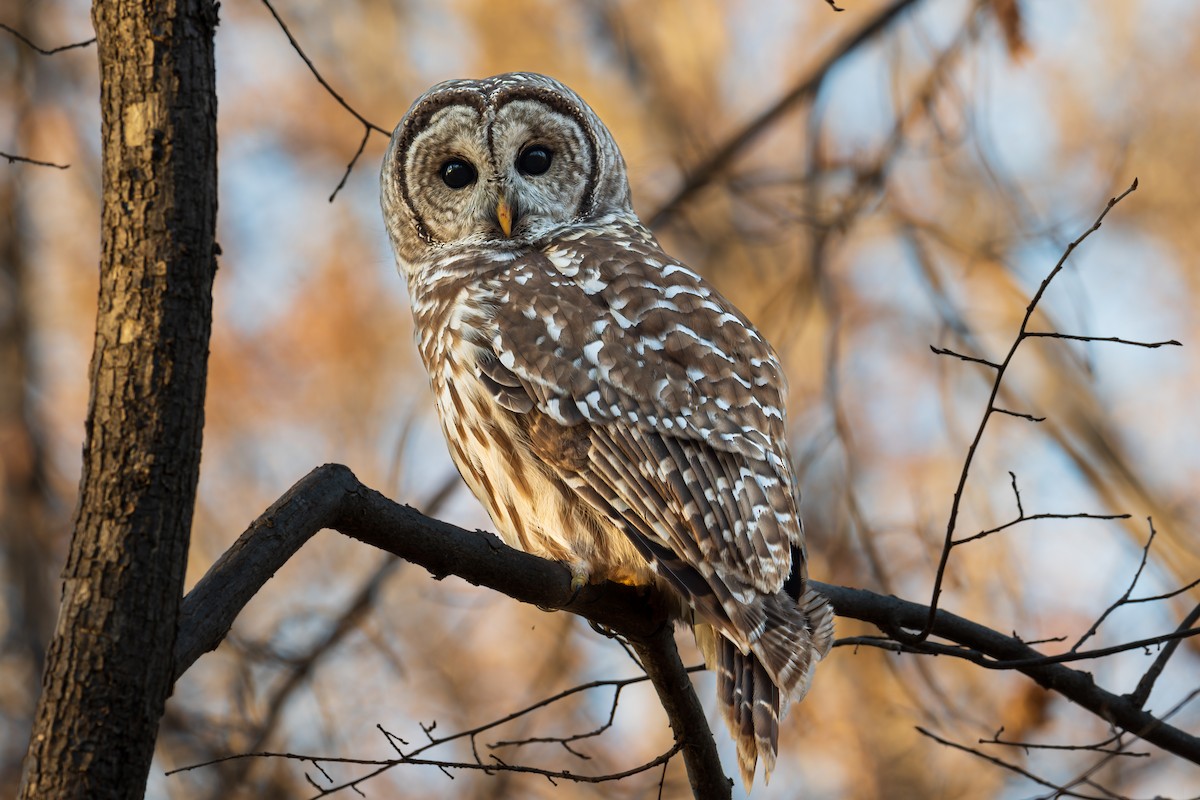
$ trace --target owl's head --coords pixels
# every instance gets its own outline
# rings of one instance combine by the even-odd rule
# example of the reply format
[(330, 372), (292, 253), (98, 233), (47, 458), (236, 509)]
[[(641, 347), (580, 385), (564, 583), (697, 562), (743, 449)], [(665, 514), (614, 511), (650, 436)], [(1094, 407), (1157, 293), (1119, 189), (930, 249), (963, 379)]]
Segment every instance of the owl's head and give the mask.
[(406, 270), (449, 248), (482, 247), (492, 251), (515, 251), (535, 244), (573, 224), (593, 220), (610, 213), (630, 211), (630, 197), (624, 162), (610, 132), (586, 103), (570, 89), (550, 77), (531, 73), (508, 73), (480, 80), (452, 80), (435, 85), (417, 100), (394, 131), (382, 168), (381, 197), (385, 220), (399, 260)]

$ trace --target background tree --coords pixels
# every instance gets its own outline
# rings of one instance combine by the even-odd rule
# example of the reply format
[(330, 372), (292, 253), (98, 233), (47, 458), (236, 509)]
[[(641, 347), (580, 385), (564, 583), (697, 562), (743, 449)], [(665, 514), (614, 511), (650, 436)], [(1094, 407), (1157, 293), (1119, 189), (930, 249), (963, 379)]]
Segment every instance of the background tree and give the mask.
[[(824, 4), (757, 4), (752, 15), (721, 4), (355, 3), (338, 9), (293, 2), (276, 8), (323, 76), (362, 117), (388, 129), (422, 88), (443, 77), (532, 67), (577, 87), (610, 123), (630, 162), (636, 201), (669, 247), (713, 278), (784, 351), (815, 577), (928, 602), (954, 489), (995, 374), (984, 365), (930, 355), (929, 344), (998, 363), (1012, 342), (1029, 299), (1065, 247), (1137, 172), (1144, 185), (1073, 258), (1042, 300), (1034, 329), (1152, 341), (1195, 341), (1195, 110), (1186, 95), (1197, 67), (1191, 4), (959, 2), (858, 3), (836, 16)], [(222, 142), (222, 279), (217, 281), (205, 442), (187, 582), (190, 586), (256, 514), (315, 463), (347, 462), (368, 485), (470, 528), (488, 522), (456, 487), (412, 352), (402, 284), (392, 271), (375, 206), (375, 167), (385, 139), (376, 133), (332, 206), (327, 199), (367, 129), (311, 77), (264, 5), (230, 4), (217, 40)], [(370, 549), (329, 536), (313, 539), (248, 606), (227, 642), (184, 675), (167, 706), (148, 792), (153, 797), (294, 796), (359, 773), (274, 759), (245, 760), (163, 778), (163, 769), (254, 749), (387, 757), (396, 753), (374, 723), (412, 742), (477, 726), (588, 679), (637, 675), (622, 650), (564, 615), (547, 615), (452, 580), (437, 584)], [(959, 533), (991, 529), (1023, 513), (1131, 513), (1129, 521), (1032, 520), (952, 551), (941, 607), (1023, 638), (1071, 637), (1041, 649), (1065, 653), (1130, 584), (1153, 521), (1158, 533), (1132, 599), (1172, 592), (1199, 576), (1194, 535), (1196, 430), (1187, 421), (1197, 368), (1190, 348), (1147, 351), (1069, 341), (1028, 340), (1007, 373), (998, 405), (1045, 422), (993, 414), (960, 501)], [(1027, 796), (1034, 785), (924, 736), (915, 727), (989, 753), (1076, 794), (1180, 795), (1196, 783), (1196, 768), (1126, 736), (1104, 746), (1149, 757), (976, 744), (978, 738), (1083, 745), (1109, 739), (1109, 726), (1016, 674), (862, 648), (839, 648), (783, 734), (787, 754), (765, 796), (854, 797)], [(5, 502), (44, 509), (61, 542), (43, 549), (51, 573), (66, 559), (62, 509), (74, 506), (95, 297), (100, 187), (96, 52), (82, 49), (36, 58), (8, 39), (0, 57), (27, 64), (18, 88), (30, 99), (2, 150), (67, 164), (65, 173), (16, 164), (0, 173), (19, 206), (20, 293), (29, 368), (21, 396), (40, 436), (39, 499)], [(584, 692), (478, 742), (486, 757), (601, 775), (650, 761), (671, 743), (649, 686), (624, 687), (613, 732), (571, 745), (592, 759), (576, 763), (559, 741), (486, 750), (487, 742), (582, 733), (604, 723), (609, 699)], [(10, 765), (22, 753), (38, 672), (28, 642), (37, 606), (8, 585), (1, 685), (24, 689), (0, 698)], [(399, 766), (363, 789), (487, 797), (559, 792), (540, 776), (457, 774)], [(1156, 602), (1119, 605), (1082, 650), (1173, 630), (1196, 603), (1190, 592)], [(1197, 730), (1195, 648), (1187, 643), (1167, 663), (1146, 704), (1182, 730)], [(19, 29), (43, 48), (91, 38), (85, 5), (41, 2)], [(1083, 663), (1101, 686), (1132, 693), (1158, 653), (1135, 651)], [(656, 772), (574, 794), (643, 796), (664, 776)], [(19, 530), (4, 517), (5, 566), (30, 565)], [(678, 758), (665, 771), (665, 795), (685, 791)], [(444, 745), (446, 760), (472, 760), (469, 740)], [(843, 620), (844, 637), (877, 633)]]

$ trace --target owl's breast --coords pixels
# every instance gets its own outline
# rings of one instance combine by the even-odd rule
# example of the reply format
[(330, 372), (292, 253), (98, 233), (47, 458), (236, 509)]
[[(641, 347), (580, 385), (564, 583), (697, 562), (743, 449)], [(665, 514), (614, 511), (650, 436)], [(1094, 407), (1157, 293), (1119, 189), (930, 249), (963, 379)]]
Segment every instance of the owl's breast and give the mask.
[(614, 522), (596, 513), (530, 445), (529, 427), (546, 416), (531, 406), (523, 413), (501, 404), (482, 366), (496, 355), (490, 346), (495, 321), (491, 306), (463, 290), (439, 317), (442, 325), (431, 328), (420, 325), (419, 346), (429, 372), (437, 413), (453, 460), (472, 493), (481, 501), (506, 544), (532, 554), (567, 563), (575, 572), (596, 580), (610, 578), (632, 583), (647, 583), (653, 580), (649, 566)]

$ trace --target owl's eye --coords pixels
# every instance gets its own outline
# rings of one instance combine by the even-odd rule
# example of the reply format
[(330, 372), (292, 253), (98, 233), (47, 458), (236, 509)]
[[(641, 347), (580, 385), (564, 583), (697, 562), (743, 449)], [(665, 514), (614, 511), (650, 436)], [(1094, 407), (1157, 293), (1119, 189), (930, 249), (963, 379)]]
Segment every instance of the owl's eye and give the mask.
[(455, 158), (444, 163), (440, 168), (439, 173), (444, 183), (451, 189), (461, 189), (475, 182), (477, 178), (476, 169), (468, 162), (459, 158)]
[(552, 159), (552, 153), (548, 148), (542, 145), (531, 145), (522, 150), (517, 159), (517, 167), (523, 174), (533, 176), (541, 175), (549, 169)]

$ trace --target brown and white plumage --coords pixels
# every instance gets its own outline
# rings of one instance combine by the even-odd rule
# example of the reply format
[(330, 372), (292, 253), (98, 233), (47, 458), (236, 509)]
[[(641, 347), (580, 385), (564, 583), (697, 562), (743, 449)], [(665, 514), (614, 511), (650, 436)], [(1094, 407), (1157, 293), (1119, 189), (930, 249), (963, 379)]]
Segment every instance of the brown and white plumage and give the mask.
[(420, 349), (453, 460), (507, 542), (530, 553), (566, 562), (578, 580), (657, 583), (677, 596), (718, 679), (719, 703), (737, 743), (742, 777), (749, 788), (760, 756), (768, 778), (776, 757), (779, 718), (789, 703), (801, 699), (832, 639), (832, 611), (823, 597), (806, 586), (804, 539), (786, 438), (784, 377), (773, 349), (738, 310), (696, 274), (665, 254), (632, 211), (624, 163), (610, 132), (574, 92), (546, 76), (515, 72), (477, 81), (446, 81), (419, 98), (395, 131), (382, 171), (382, 201), (387, 228), (410, 292)]

